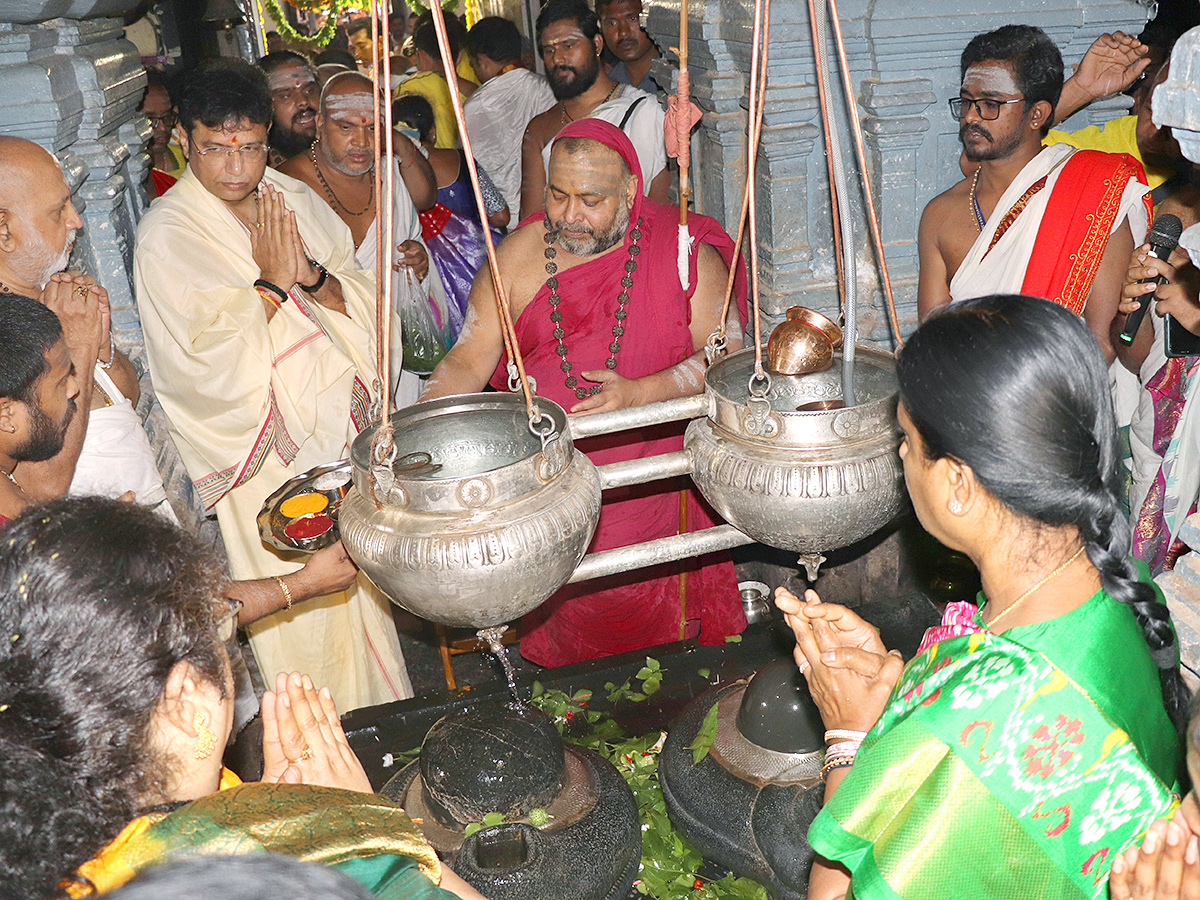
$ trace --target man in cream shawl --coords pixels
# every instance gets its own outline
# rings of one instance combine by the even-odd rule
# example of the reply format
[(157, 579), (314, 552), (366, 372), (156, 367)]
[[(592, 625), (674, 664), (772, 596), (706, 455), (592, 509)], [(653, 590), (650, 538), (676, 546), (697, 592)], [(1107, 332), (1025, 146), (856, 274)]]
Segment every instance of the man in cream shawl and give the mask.
[[(303, 183), (266, 169), (267, 131), (274, 111), (263, 73), (249, 65), (223, 60), (194, 75), (180, 101), (181, 139), (190, 164), (178, 183), (147, 212), (139, 228), (134, 262), (138, 299), (153, 379), (179, 449), (206, 507), (215, 508), (234, 578), (273, 577), (298, 567), (265, 547), (258, 536), (256, 516), (265, 498), (289, 478), (316, 465), (345, 457), (349, 443), (366, 423), (374, 372), (374, 278), (356, 264), (350, 232), (332, 210)], [(361, 579), (346, 593), (315, 599), (256, 622), (250, 629), (251, 646), (268, 685), (279, 671), (300, 670), (329, 687), (340, 709), (352, 709), (412, 695), (388, 602)]]

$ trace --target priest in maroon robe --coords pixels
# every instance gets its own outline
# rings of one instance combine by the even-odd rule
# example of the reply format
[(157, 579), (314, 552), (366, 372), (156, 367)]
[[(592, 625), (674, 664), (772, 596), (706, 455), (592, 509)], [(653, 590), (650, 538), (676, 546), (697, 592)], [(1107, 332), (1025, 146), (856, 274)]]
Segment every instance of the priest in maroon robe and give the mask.
[[(689, 286), (685, 291), (678, 274), (679, 211), (644, 197), (637, 153), (622, 130), (598, 119), (581, 119), (566, 126), (553, 140), (544, 212), (528, 218), (498, 247), (498, 262), (526, 371), (536, 379), (536, 392), (578, 415), (695, 394), (703, 391), (704, 342), (719, 324), (734, 245), (715, 219), (690, 215)], [(566, 586), (522, 620), (521, 654), (538, 664), (556, 666), (691, 637), (716, 645), (745, 627), (733, 566), (726, 552)], [(714, 518), (688, 480), (672, 479), (605, 492), (599, 522), (590, 550), (605, 550), (712, 526)], [(488, 381), (499, 390), (507, 390), (507, 363), (491, 275), (485, 266), (474, 281), (462, 336), (434, 373), (423, 399), (481, 390)], [(576, 445), (597, 464), (639, 458), (682, 449), (683, 422), (583, 440)], [(744, 272), (738, 271), (735, 288), (741, 322), (746, 316)], [(739, 346), (743, 329), (732, 312), (727, 331), (734, 350)]]

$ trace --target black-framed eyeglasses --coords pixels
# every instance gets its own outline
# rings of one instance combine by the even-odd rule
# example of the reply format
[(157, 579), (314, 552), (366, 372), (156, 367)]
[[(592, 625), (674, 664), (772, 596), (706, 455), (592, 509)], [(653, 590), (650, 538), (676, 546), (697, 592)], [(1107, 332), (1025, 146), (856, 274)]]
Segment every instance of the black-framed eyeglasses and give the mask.
[(982, 120), (996, 120), (999, 116), (1002, 105), (1021, 102), (1026, 98), (1022, 97), (1005, 100), (997, 100), (989, 98), (976, 99), (959, 97), (950, 99), (948, 103), (952, 117), (956, 120), (961, 120), (970, 106), (974, 105), (976, 112)]
[(176, 124), (177, 118), (175, 112), (171, 112), (160, 115), (145, 113), (152, 126), (165, 126), (168, 128), (172, 127)]

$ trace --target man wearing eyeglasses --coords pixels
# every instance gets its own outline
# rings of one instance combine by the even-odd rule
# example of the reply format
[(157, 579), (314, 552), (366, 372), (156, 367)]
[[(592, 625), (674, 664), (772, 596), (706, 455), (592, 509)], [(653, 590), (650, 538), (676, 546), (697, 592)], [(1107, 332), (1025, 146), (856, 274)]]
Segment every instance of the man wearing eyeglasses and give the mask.
[(920, 266), (918, 308), (921, 320), (945, 303), (995, 293), (1022, 293), (1045, 297), (1070, 308), (1088, 323), (1108, 361), (1114, 360), (1114, 333), (1124, 325), (1116, 310), (1130, 254), (1146, 233), (1149, 212), (1142, 168), (1130, 155), (1075, 150), (1065, 145), (1041, 146), (1064, 92), (1062, 55), (1040, 28), (1011, 24), (972, 39), (960, 58), (962, 81), (959, 96), (949, 101), (950, 113), (960, 124), (959, 133), (968, 163), (976, 166), (972, 175), (930, 201), (922, 216), (919, 239)]
[[(179, 450), (205, 507), (215, 510), (235, 580), (279, 577), (298, 568), (269, 550), (258, 537), (256, 517), (266, 497), (292, 476), (347, 455), (348, 444), (366, 424), (374, 375), (374, 277), (357, 266), (351, 232), (333, 210), (305, 184), (267, 168), (267, 131), (275, 112), (264, 73), (247, 63), (222, 59), (192, 75), (179, 97), (179, 117), (189, 166), (176, 185), (149, 210), (140, 223), (134, 260), (138, 300), (152, 376)], [(268, 684), (279, 671), (304, 670), (330, 686), (337, 703), (348, 710), (412, 695), (388, 601), (361, 584), (267, 617), (249, 626), (251, 647)]]
[(147, 84), (140, 110), (149, 120), (151, 127), (150, 137), (146, 149), (151, 161), (151, 170), (147, 174), (144, 185), (150, 198), (158, 197), (178, 178), (186, 164), (181, 148), (172, 138), (172, 131), (176, 122), (173, 102), (167, 80), (161, 73), (147, 68)]

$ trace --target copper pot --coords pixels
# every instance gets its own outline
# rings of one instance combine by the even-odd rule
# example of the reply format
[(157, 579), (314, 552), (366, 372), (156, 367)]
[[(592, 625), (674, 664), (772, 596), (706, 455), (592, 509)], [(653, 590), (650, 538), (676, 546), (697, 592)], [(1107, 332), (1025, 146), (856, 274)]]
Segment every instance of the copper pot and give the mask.
[(840, 327), (830, 319), (817, 311), (801, 306), (793, 306), (787, 310), (787, 319), (776, 327), (770, 336), (767, 347), (767, 366), (773, 372), (786, 375), (797, 375), (823, 371), (831, 366), (833, 359), (833, 351), (842, 345), (842, 332)]

